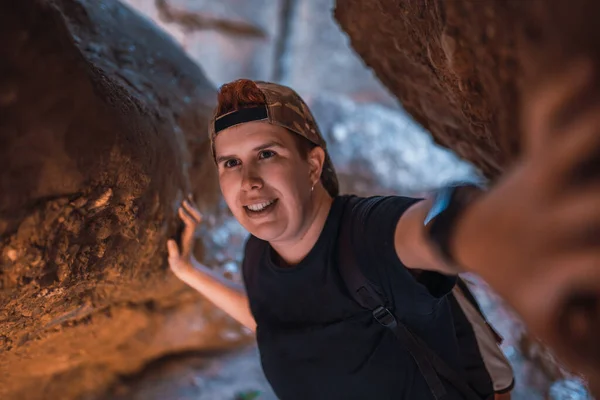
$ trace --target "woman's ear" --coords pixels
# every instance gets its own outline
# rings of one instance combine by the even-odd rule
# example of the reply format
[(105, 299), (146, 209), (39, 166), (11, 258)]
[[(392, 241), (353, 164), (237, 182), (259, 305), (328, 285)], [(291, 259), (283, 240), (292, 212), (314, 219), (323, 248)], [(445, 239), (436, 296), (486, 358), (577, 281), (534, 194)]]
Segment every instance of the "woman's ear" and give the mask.
[(312, 184), (312, 185), (316, 185), (320, 180), (322, 171), (326, 157), (325, 152), (322, 147), (317, 146), (309, 151), (307, 159), (310, 167), (309, 174)]

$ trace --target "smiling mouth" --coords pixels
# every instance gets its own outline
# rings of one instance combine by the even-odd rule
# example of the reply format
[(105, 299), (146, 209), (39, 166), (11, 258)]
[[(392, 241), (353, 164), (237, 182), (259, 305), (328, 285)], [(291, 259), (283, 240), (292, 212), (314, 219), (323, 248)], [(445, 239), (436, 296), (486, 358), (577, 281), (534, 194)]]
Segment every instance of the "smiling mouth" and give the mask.
[(254, 216), (265, 214), (275, 207), (273, 206), (277, 203), (278, 199), (273, 200), (260, 203), (244, 206), (244, 208), (249, 215)]

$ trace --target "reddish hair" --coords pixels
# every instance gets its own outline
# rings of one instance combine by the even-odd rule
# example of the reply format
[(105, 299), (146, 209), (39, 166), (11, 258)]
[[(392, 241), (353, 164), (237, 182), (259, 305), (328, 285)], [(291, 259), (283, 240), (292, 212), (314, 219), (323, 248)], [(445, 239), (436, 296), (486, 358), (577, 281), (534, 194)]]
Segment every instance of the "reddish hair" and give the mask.
[[(215, 118), (240, 109), (265, 105), (267, 101), (265, 96), (255, 83), (254, 81), (246, 79), (240, 79), (235, 81), (222, 85), (218, 94), (218, 103), (215, 114)], [(309, 153), (316, 145), (305, 138), (293, 132), (291, 132), (301, 156), (306, 159)]]
[(218, 95), (218, 105), (216, 111), (215, 117), (219, 117), (228, 113), (244, 108), (249, 108), (261, 105), (265, 105), (267, 101), (263, 93), (252, 80), (244, 79), (240, 79), (235, 81), (225, 84), (220, 88)]

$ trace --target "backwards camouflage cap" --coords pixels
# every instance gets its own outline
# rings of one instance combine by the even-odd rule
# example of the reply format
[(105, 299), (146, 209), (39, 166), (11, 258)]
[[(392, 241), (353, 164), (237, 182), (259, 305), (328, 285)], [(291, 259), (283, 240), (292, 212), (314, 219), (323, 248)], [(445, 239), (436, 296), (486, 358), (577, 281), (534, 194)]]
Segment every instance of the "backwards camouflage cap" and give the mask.
[(266, 98), (266, 104), (262, 107), (255, 107), (237, 110), (218, 117), (213, 117), (209, 123), (209, 133), (213, 158), (215, 157), (214, 148), (214, 139), (219, 132), (233, 126), (252, 121), (266, 121), (274, 125), (280, 126), (307, 139), (314, 144), (323, 148), (326, 157), (321, 177), (321, 181), (324, 187), (333, 198), (339, 194), (339, 187), (336, 173), (333, 164), (327, 151), (326, 144), (311, 112), (306, 104), (298, 94), (290, 88), (282, 85), (259, 81), (254, 81), (256, 85)]

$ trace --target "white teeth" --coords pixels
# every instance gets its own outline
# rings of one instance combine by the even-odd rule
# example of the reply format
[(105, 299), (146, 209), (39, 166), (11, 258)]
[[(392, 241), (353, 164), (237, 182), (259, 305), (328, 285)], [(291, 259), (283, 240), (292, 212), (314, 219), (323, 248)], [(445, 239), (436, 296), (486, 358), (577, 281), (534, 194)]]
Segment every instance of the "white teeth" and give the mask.
[(274, 200), (270, 201), (257, 204), (249, 205), (246, 207), (249, 209), (256, 212), (259, 211), (261, 211), (268, 206), (274, 202)]

